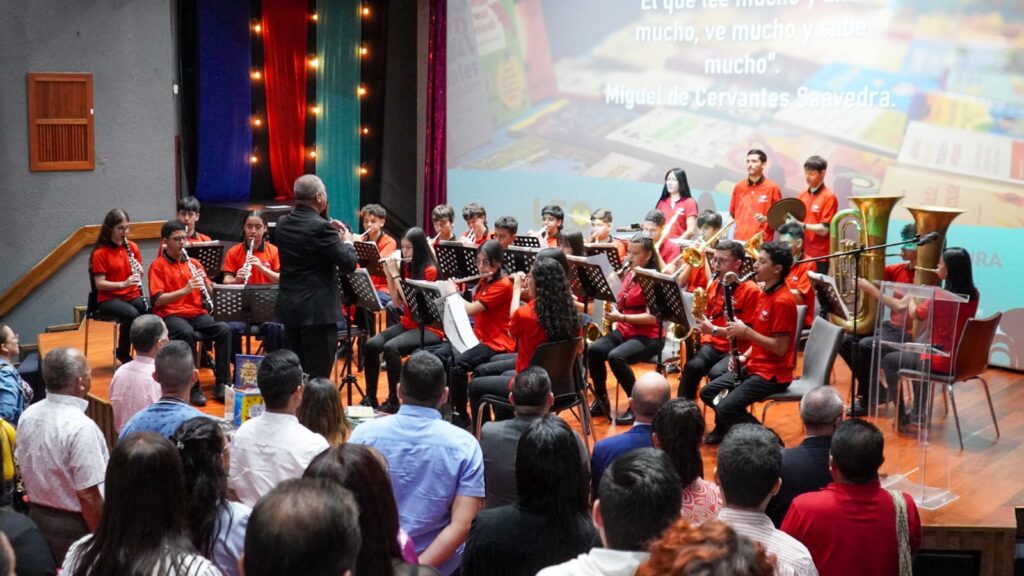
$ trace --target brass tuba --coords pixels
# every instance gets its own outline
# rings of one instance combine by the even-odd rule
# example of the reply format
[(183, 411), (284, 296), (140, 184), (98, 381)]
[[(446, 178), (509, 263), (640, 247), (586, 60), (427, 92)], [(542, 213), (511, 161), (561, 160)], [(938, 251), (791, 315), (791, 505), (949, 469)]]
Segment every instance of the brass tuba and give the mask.
[[(871, 246), (885, 243), (892, 209), (904, 197), (900, 196), (856, 196), (848, 198), (855, 208), (839, 211), (833, 218), (830, 225), (830, 252), (848, 251), (858, 246)], [(854, 282), (854, 258), (850, 256), (832, 258), (830, 270), (841, 296), (850, 309), (854, 309), (854, 301), (860, 294)], [(862, 297), (860, 301), (855, 319), (842, 320), (833, 316), (830, 320), (851, 334), (856, 325), (856, 336), (872, 335), (877, 311), (877, 301), (871, 297)], [(885, 264), (884, 250), (876, 249), (864, 253), (861, 257), (859, 277), (875, 282), (883, 280)], [(851, 223), (859, 230), (858, 241), (845, 240), (846, 228)]]
[[(918, 206), (906, 206), (913, 217), (917, 233), (922, 237), (933, 232), (938, 233), (938, 237), (935, 241), (918, 247), (915, 265), (915, 274), (914, 283), (920, 285), (929, 285), (934, 286), (938, 284), (938, 278), (935, 270), (938, 265), (944, 247), (946, 234), (950, 225), (954, 219), (965, 211), (957, 209), (937, 206)], [(912, 331), (915, 336), (921, 331), (921, 324), (916, 315), (913, 315), (913, 327)]]

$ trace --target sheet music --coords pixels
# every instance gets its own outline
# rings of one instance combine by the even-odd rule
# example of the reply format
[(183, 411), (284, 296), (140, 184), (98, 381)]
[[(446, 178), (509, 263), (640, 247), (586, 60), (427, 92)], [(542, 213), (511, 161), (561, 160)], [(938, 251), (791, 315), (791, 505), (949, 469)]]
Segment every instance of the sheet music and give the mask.
[(459, 294), (453, 293), (444, 298), (444, 328), (445, 334), (455, 350), (460, 353), (464, 353), (465, 351), (478, 345), (479, 341), (474, 333), (465, 308), (464, 302)]
[[(833, 277), (828, 275), (823, 275), (809, 270), (807, 274), (813, 285), (820, 301), (825, 309), (844, 320), (849, 319), (851, 315), (850, 311), (845, 302), (841, 297), (839, 290)], [(837, 310), (842, 312), (842, 314), (834, 314)]]

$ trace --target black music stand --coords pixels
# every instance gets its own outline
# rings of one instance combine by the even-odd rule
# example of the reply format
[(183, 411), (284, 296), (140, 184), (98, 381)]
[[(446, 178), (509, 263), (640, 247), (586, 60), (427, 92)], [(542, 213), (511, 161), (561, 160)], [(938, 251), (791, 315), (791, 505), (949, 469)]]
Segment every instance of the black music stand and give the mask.
[(212, 298), (214, 302), (214, 317), (217, 321), (224, 322), (235, 322), (245, 324), (247, 321), (245, 310), (244, 289), (242, 285), (233, 285), (213, 284)]
[(535, 236), (527, 235), (517, 235), (513, 242), (512, 246), (527, 248), (541, 249), (540, 239)]
[[(611, 286), (607, 274), (611, 271), (605, 269), (599, 264), (585, 257), (567, 256), (571, 272), (571, 279), (570, 283), (572, 291), (581, 299), (585, 312), (591, 301), (598, 299), (608, 302), (614, 302), (616, 298), (615, 293), (618, 287)], [(584, 348), (583, 355), (583, 381), (585, 386), (589, 386), (587, 378), (589, 370), (586, 360), (589, 349), (589, 342), (583, 337)]]
[(368, 271), (370, 275), (384, 277), (385, 275), (383, 268), (380, 261), (382, 257), (375, 242), (363, 241), (357, 241), (353, 243), (359, 265)]
[[(369, 272), (365, 267), (346, 274), (339, 274), (339, 287), (343, 309), (352, 310), (359, 308), (374, 312), (381, 311), (383, 307), (370, 278)], [(348, 405), (352, 405), (352, 391), (353, 387), (359, 391), (360, 395), (365, 397), (365, 393), (359, 386), (355, 375), (352, 369), (352, 358), (354, 346), (352, 346), (352, 326), (354, 322), (354, 314), (348, 314), (346, 325), (346, 338), (349, 344), (344, 367), (337, 381), (340, 391), (347, 386)]]
[(834, 280), (831, 276), (819, 274), (809, 270), (808, 275), (816, 294), (821, 310), (826, 313), (834, 315), (844, 320), (850, 319), (850, 312), (838, 291)]
[(529, 273), (539, 251), (539, 248), (529, 248), (513, 245), (506, 250), (503, 264), (503, 268), (506, 273), (510, 275), (517, 272)]
[[(683, 295), (683, 290), (672, 276), (640, 268), (634, 268), (634, 275), (641, 288), (649, 312), (657, 318), (658, 334), (659, 341), (663, 339), (664, 321), (677, 323), (684, 326), (688, 330), (692, 327), (690, 321), (693, 315), (687, 314), (687, 308)], [(664, 366), (662, 362), (663, 346), (659, 346), (656, 370), (664, 375)]]
[(443, 312), (437, 303), (441, 298), (441, 289), (435, 285), (429, 285), (425, 282), (405, 280), (401, 280), (400, 283), (404, 298), (409, 306), (411, 315), (416, 321), (419, 327), (421, 350), (425, 345), (425, 331), (427, 325), (443, 325)]
[(467, 246), (458, 241), (441, 241), (435, 249), (441, 273), (443, 278), (464, 278), (480, 274), (476, 263), (477, 246)]
[(267, 322), (276, 321), (275, 310), (279, 286), (275, 284), (267, 284), (263, 285), (247, 285), (243, 292), (243, 302), (246, 313), (246, 353), (250, 354), (251, 347), (250, 338), (252, 327), (261, 325)]
[(212, 281), (221, 275), (226, 245), (223, 241), (210, 241), (208, 242), (194, 242), (187, 248), (189, 256), (197, 260), (203, 267), (208, 278)]
[(621, 266), (621, 260), (619, 256), (619, 252), (617, 246), (614, 242), (609, 243), (603, 243), (585, 244), (585, 247), (587, 255), (606, 254), (612, 268), (618, 270)]

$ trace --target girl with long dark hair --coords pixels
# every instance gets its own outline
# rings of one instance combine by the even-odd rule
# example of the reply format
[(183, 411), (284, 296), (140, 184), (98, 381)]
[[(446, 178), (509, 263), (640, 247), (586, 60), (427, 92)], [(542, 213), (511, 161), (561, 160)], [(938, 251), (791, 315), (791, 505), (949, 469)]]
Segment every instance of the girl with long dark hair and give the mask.
[(680, 168), (672, 168), (666, 172), (662, 193), (655, 208), (664, 214), (666, 223), (673, 223), (664, 232), (667, 241), (678, 239), (690, 239), (695, 237), (698, 230), (697, 226), (698, 208), (696, 201), (692, 196), (685, 171)]
[[(613, 329), (588, 347), (587, 360), (594, 387), (596, 399), (591, 408), (591, 415), (603, 415), (611, 418), (611, 410), (606, 387), (607, 367), (609, 366), (628, 397), (636, 380), (630, 365), (647, 359), (656, 354), (663, 345), (663, 339), (658, 338), (657, 318), (649, 312), (634, 271), (638, 267), (658, 271), (661, 267), (661, 261), (650, 237), (638, 233), (631, 240), (628, 250), (629, 269), (625, 274), (620, 287), (615, 308), (606, 312), (605, 321), (613, 323)], [(624, 415), (614, 418), (615, 424), (630, 425), (636, 420), (630, 408)]]
[(247, 505), (227, 500), (227, 453), (228, 443), (220, 424), (211, 418), (200, 416), (182, 423), (171, 439), (175, 444), (181, 460), (185, 483), (185, 491), (189, 496), (185, 505), (186, 520), (193, 546), (227, 576), (238, 575), (238, 561), (244, 550), (244, 538), (251, 510)]
[[(149, 310), (143, 294), (142, 257), (138, 245), (127, 238), (130, 226), (130, 218), (124, 210), (112, 209), (105, 216), (96, 242), (91, 253), (89, 271), (96, 293), (99, 312), (119, 318), (120, 324), (116, 355), (118, 361), (125, 363), (132, 360), (130, 337), (130, 329), (134, 319)], [(130, 262), (131, 257), (138, 263), (140, 273), (136, 273)]]
[(461, 569), (464, 576), (526, 576), (535, 574), (543, 568), (565, 562), (590, 549), (597, 535), (590, 519), (590, 471), (580, 439), (562, 419), (549, 414), (530, 425), (519, 441), (516, 453), (516, 485), (518, 496), (515, 504), (481, 511), (477, 516), (469, 533)]
[(579, 256), (583, 257), (587, 255), (584, 244), (583, 232), (575, 231), (561, 234), (559, 242), (559, 247), (568, 255)]
[(70, 576), (149, 575), (174, 576), (217, 576), (222, 574), (211, 562), (196, 553), (189, 539), (185, 513), (185, 492), (181, 462), (174, 446), (169, 440), (155, 433), (136, 433), (123, 438), (112, 452), (106, 474), (106, 495), (99, 525), (95, 533), (79, 540), (70, 548), (62, 566), (62, 572)]
[[(240, 243), (229, 249), (225, 254), (222, 268), (224, 275), (223, 284), (247, 284), (251, 285), (276, 284), (279, 278), (280, 262), (277, 248), (267, 240), (265, 235), (269, 229), (266, 218), (261, 210), (252, 210), (246, 215)], [(251, 246), (252, 254), (248, 255)]]
[[(419, 348), (421, 344), (419, 325), (413, 318), (404, 297), (400, 283), (401, 279), (436, 281), (438, 277), (437, 264), (423, 228), (413, 227), (408, 230), (401, 240), (401, 262), (389, 258), (385, 263), (385, 272), (388, 282), (389, 292), (401, 311), (401, 320), (365, 342), (365, 370), (366, 394), (362, 404), (378, 408), (377, 393), (381, 359), (381, 353), (387, 366), (388, 397), (380, 407), (383, 412), (396, 413), (400, 405), (397, 389), (402, 366), (402, 357)], [(423, 335), (423, 345), (430, 346), (440, 344), (444, 335), (442, 330), (428, 326)]]

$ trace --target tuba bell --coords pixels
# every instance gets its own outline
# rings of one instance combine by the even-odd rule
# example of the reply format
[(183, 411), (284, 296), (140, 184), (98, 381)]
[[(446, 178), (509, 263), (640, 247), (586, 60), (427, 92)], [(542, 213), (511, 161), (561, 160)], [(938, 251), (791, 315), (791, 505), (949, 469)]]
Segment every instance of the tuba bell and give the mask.
[[(953, 220), (965, 211), (957, 209), (937, 206), (924, 206), (916, 205), (906, 207), (913, 217), (917, 233), (922, 237), (935, 231), (939, 236), (935, 241), (918, 247), (915, 265), (915, 274), (914, 283), (920, 285), (929, 285), (934, 286), (938, 284), (936, 270), (944, 248), (946, 233)], [(914, 314), (914, 319), (912, 331), (915, 336), (921, 331), (921, 321)]]

